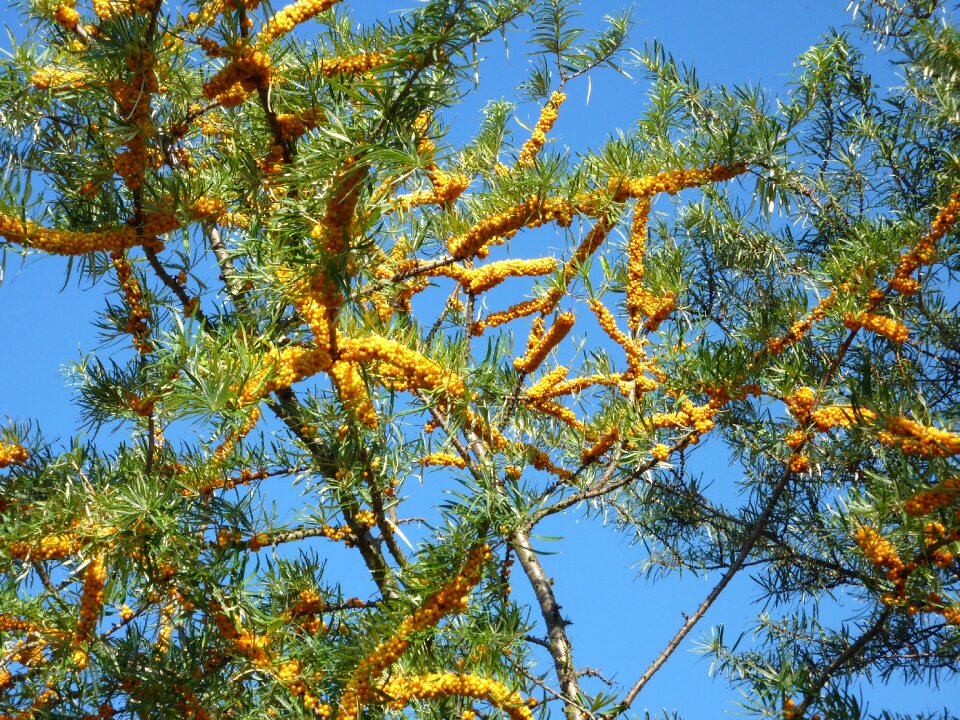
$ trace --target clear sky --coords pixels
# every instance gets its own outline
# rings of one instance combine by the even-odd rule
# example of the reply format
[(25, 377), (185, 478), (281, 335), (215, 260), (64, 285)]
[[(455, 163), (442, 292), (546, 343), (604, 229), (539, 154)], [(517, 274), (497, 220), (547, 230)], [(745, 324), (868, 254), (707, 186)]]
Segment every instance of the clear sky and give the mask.
[[(566, 615), (574, 621), (570, 628), (577, 665), (600, 669), (628, 687), (682, 622), (681, 612), (691, 612), (717, 579), (670, 579), (652, 584), (637, 578), (634, 564), (642, 555), (609, 529), (581, 522), (572, 540), (540, 543), (553, 554), (543, 559), (548, 572), (557, 575), (556, 589)], [(829, 31), (848, 24), (847, 0), (730, 0), (675, 0), (666, 3), (641, 0), (634, 5), (635, 27), (630, 44), (637, 48), (656, 38), (677, 58), (696, 67), (702, 82), (761, 85), (776, 94), (792, 79), (794, 60)], [(0, 353), (0, 419), (36, 420), (47, 435), (67, 440), (75, 432), (79, 418), (61, 367), (95, 348), (96, 331), (90, 320), (105, 306), (101, 289), (85, 292), (74, 279), (65, 280), (66, 263), (58, 258), (32, 257), (25, 263), (8, 253), (0, 298), (0, 323), (6, 343)], [(570, 86), (555, 136), (574, 150), (598, 146), (609, 133), (629, 126), (644, 110), (643, 84), (607, 70), (596, 73), (589, 86), (584, 80)], [(634, 709), (642, 715), (643, 709), (676, 711), (691, 720), (735, 712), (735, 697), (723, 680), (708, 681), (708, 664), (692, 654), (688, 641), (667, 668), (649, 686)], [(480, 68), (480, 90), (447, 116), (453, 138), (469, 136), (476, 127), (477, 111), (488, 98), (511, 95), (513, 86), (524, 78), (527, 63), (520, 35), (512, 36), (507, 57), (499, 40), (485, 47), (489, 62)], [(745, 619), (759, 611), (754, 591), (741, 582), (725, 594), (692, 637), (701, 636), (722, 619), (729, 623), (728, 635), (737, 636)], [(865, 699), (874, 699), (874, 707), (914, 712), (942, 708), (949, 694), (899, 693), (866, 688)], [(738, 472), (707, 449), (700, 460), (707, 479), (732, 487)], [(381, 17), (387, 10), (412, 6), (414, 0), (388, 1), (353, 2), (357, 18)], [(620, 10), (624, 3), (596, 0), (583, 4), (586, 25), (594, 26), (599, 15)], [(576, 515), (552, 519), (538, 530), (543, 535), (562, 535)], [(0, 22), (21, 38), (25, 31), (15, 10), (0, 10)], [(894, 76), (868, 47), (869, 66), (883, 82), (895, 82)], [(521, 117), (534, 121), (537, 113), (531, 106)], [(513, 584), (519, 593), (523, 582), (518, 576)], [(293, 505), (297, 498), (280, 499)]]

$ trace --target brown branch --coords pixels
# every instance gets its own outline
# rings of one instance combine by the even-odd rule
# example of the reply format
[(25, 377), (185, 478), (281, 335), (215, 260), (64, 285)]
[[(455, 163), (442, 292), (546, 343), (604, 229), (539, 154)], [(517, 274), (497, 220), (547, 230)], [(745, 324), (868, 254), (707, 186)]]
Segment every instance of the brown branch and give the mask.
[(797, 718), (802, 718), (804, 713), (818, 696), (820, 691), (834, 674), (861, 652), (869, 642), (881, 632), (893, 611), (893, 607), (886, 607), (868, 629), (856, 640), (835, 657), (833, 661), (829, 664), (804, 693), (804, 699), (795, 709)]
[(764, 530), (791, 477), (790, 469), (786, 465), (761, 514), (756, 520), (750, 533), (744, 541), (742, 548), (724, 575), (694, 612), (686, 619), (684, 623), (646, 670), (634, 684), (614, 711), (603, 718), (614, 718), (626, 712), (644, 687), (669, 658), (683, 640), (702, 618), (730, 582), (740, 571)]
[(568, 720), (582, 720), (584, 714), (578, 703), (581, 694), (576, 670), (573, 663), (572, 647), (565, 629), (566, 621), (562, 618), (552, 585), (552, 580), (548, 578), (539, 559), (532, 549), (528, 535), (524, 530), (518, 530), (513, 535), (510, 542), (535, 594), (538, 605), (547, 628), (548, 643), (564, 702), (564, 714)]

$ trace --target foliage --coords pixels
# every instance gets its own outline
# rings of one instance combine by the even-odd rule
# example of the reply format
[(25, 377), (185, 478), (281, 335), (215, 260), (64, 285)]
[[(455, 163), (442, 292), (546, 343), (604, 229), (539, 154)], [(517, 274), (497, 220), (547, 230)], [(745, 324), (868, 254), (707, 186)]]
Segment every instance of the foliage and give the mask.
[[(874, 677), (933, 683), (952, 679), (960, 661), (960, 495), (958, 256), (960, 35), (937, 0), (856, 3), (864, 36), (886, 47), (903, 83), (884, 94), (865, 72), (856, 42), (834, 33), (802, 56), (790, 91), (775, 101), (756, 89), (707, 86), (654, 43), (631, 60), (650, 81), (649, 103), (634, 127), (578, 155), (548, 141), (570, 87), (601, 67), (625, 68), (629, 18), (611, 17), (592, 35), (571, 0), (434, 0), (376, 22), (355, 24), (346, 1), (300, 0), (276, 12), (254, 0), (215, 0), (190, 8), (153, 0), (94, 0), (91, 7), (36, 0), (29, 41), (13, 49), (0, 68), (0, 146), (6, 159), (0, 219), (4, 255), (67, 255), (85, 287), (108, 298), (97, 322), (104, 346), (73, 369), (87, 430), (67, 448), (49, 442), (24, 421), (7, 423), (0, 438), (0, 709), (6, 717), (393, 717), (622, 716), (734, 577), (750, 572), (767, 602), (751, 642), (728, 642), (720, 629), (700, 647), (744, 694), (751, 715), (863, 718), (859, 682)], [(564, 511), (599, 522), (614, 516), (619, 531), (644, 547), (650, 573), (716, 573), (719, 582), (632, 686), (594, 693), (577, 663), (560, 604), (531, 536), (543, 521)], [(537, 103), (540, 117), (523, 138), (507, 129), (518, 105), (490, 102), (469, 142), (448, 142), (446, 122), (481, 72), (479, 45), (498, 34), (524, 36), (534, 63), (516, 98)], [(705, 486), (694, 471), (700, 438), (727, 453), (740, 480), (735, 490)], [(348, 547), (369, 572), (376, 591), (360, 599), (326, 566), (336, 542)], [(120, 444), (95, 431), (103, 425), (125, 429)], [(273, 505), (298, 491), (293, 514)]]

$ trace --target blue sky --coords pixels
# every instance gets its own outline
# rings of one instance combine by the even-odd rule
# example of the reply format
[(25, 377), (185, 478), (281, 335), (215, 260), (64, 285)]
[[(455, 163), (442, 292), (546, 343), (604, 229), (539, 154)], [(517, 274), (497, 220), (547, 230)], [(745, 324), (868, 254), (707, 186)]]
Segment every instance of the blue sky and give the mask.
[[(570, 629), (577, 665), (598, 668), (628, 687), (682, 622), (681, 611), (691, 612), (717, 579), (670, 579), (652, 584), (636, 579), (635, 564), (642, 554), (609, 529), (581, 521), (573, 513), (552, 519), (537, 530), (542, 535), (568, 535), (571, 539), (542, 543), (547, 571), (556, 576), (556, 590), (565, 612), (574, 622)], [(70, 438), (79, 420), (61, 367), (95, 348), (96, 332), (91, 321), (105, 305), (100, 289), (78, 288), (76, 279), (65, 280), (66, 263), (58, 258), (32, 257), (25, 263), (8, 254), (0, 298), (0, 323), (7, 343), (0, 355), (0, 419), (36, 420), (49, 437)], [(849, 20), (845, 0), (813, 0), (809, 2), (758, 0), (715, 1), (677, 0), (668, 3), (641, 1), (634, 5), (635, 28), (630, 43), (637, 48), (656, 38), (677, 58), (696, 67), (702, 81), (758, 85), (778, 93), (792, 77), (794, 60), (832, 28), (842, 28)], [(611, 131), (628, 128), (644, 108), (643, 85), (607, 69), (595, 74), (590, 85), (581, 80), (571, 86), (557, 126), (557, 140), (575, 151), (598, 146)], [(692, 655), (689, 640), (639, 699), (635, 711), (676, 711), (686, 718), (707, 718), (734, 711), (735, 696), (721, 680), (707, 680), (708, 664)], [(513, 86), (524, 78), (527, 65), (520, 36), (512, 37), (508, 59), (499, 40), (484, 48), (490, 62), (481, 67), (480, 90), (446, 117), (453, 138), (470, 136), (476, 126), (477, 111), (487, 99), (511, 95)], [(730, 623), (728, 634), (737, 635), (744, 620), (757, 612), (755, 593), (741, 581), (727, 591), (692, 637), (702, 634), (722, 619)], [(864, 697), (875, 700), (874, 711), (884, 707), (905, 711), (942, 708), (949, 693), (883, 691), (867, 688)], [(719, 454), (701, 453), (701, 464), (709, 479), (731, 486), (738, 476)], [(412, 1), (394, 3), (377, 1), (355, 3), (357, 17), (379, 16), (391, 9), (413, 5)], [(624, 3), (598, 0), (584, 4), (588, 26), (605, 13), (619, 11)], [(894, 82), (893, 76), (868, 47), (868, 67), (886, 83)], [(0, 9), (0, 21), (20, 37), (23, 29), (15, 12)], [(519, 113), (526, 122), (536, 121), (535, 107)], [(293, 496), (279, 499), (292, 506), (297, 500)], [(516, 576), (514, 587), (521, 593), (522, 579)]]

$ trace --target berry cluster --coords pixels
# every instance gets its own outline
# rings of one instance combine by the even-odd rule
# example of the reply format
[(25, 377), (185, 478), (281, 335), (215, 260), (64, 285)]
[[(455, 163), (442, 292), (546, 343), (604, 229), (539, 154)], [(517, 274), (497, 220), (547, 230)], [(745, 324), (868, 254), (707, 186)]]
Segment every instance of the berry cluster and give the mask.
[(590, 448), (582, 450), (581, 459), (584, 464), (592, 463), (601, 457), (616, 441), (619, 436), (619, 428), (615, 425), (611, 425)]
[(471, 323), (470, 331), (473, 336), (480, 336), (487, 328), (493, 328), (519, 318), (528, 316), (538, 312), (549, 312), (553, 305), (552, 298), (536, 298), (517, 303), (505, 310), (491, 313), (483, 320)]
[(583, 432), (585, 429), (584, 423), (577, 419), (575, 413), (571, 410), (558, 403), (546, 400), (541, 400), (533, 401), (527, 400), (526, 404), (530, 407), (546, 415), (553, 417), (569, 426), (578, 432)]
[(268, 20), (258, 34), (257, 39), (258, 43), (265, 44), (270, 42), (293, 30), (297, 24), (304, 22), (325, 11), (341, 0), (299, 0), (285, 7)]
[(530, 138), (523, 145), (517, 161), (517, 166), (522, 168), (532, 166), (537, 155), (542, 148), (546, 140), (546, 134), (553, 126), (558, 116), (559, 106), (566, 100), (566, 95), (561, 92), (553, 92), (546, 105), (542, 108), (541, 113)]
[(156, 60), (152, 53), (145, 51), (137, 51), (127, 55), (126, 64), (132, 75), (126, 81), (117, 80), (109, 85), (123, 123), (129, 125), (134, 131), (124, 143), (126, 150), (119, 152), (114, 161), (114, 171), (123, 178), (127, 187), (132, 190), (138, 190), (142, 185), (147, 164), (158, 167), (161, 161), (159, 153), (148, 147), (147, 140), (156, 133), (151, 118), (151, 99), (160, 89), (158, 77), (154, 69)]
[(324, 216), (312, 229), (310, 235), (329, 254), (338, 254), (345, 249), (350, 233), (350, 229), (364, 180), (367, 174), (365, 169), (356, 167), (354, 159), (348, 158), (343, 164), (341, 170), (333, 180)]
[(670, 452), (670, 447), (661, 443), (657, 443), (650, 451), (653, 459), (657, 462), (664, 462), (668, 459)]
[[(806, 317), (793, 323), (784, 336), (768, 340), (765, 347), (766, 351), (772, 355), (777, 355), (800, 340), (812, 327), (814, 322), (821, 320), (826, 316), (826, 312), (836, 301), (836, 294), (831, 292), (816, 305)], [(843, 286), (849, 286), (846, 282)]]
[(865, 408), (855, 407), (847, 405), (835, 405), (816, 409), (809, 416), (818, 431), (825, 432), (837, 427), (847, 429), (851, 428), (856, 423), (868, 423), (877, 420), (877, 414)]
[(960, 208), (960, 188), (952, 193), (947, 203), (938, 213), (932, 222), (930, 229), (917, 243), (910, 251), (901, 255), (890, 283), (891, 288), (902, 294), (911, 294), (917, 290), (919, 283), (912, 275), (921, 266), (933, 262), (936, 243), (946, 235), (956, 222)]
[[(214, 451), (211, 458), (211, 461), (214, 467), (219, 466), (233, 451), (239, 441), (243, 438), (251, 431), (258, 421), (260, 417), (260, 410), (254, 407), (241, 425), (241, 426), (231, 432), (228, 436)], [(185, 490), (185, 494), (191, 491)]]
[(270, 656), (267, 649), (270, 643), (270, 638), (257, 635), (245, 629), (238, 630), (236, 623), (223, 612), (216, 601), (211, 608), (214, 610), (213, 619), (222, 637), (229, 641), (237, 653), (246, 657), (255, 667), (262, 668), (270, 666)]
[(573, 477), (573, 473), (554, 464), (547, 453), (541, 450), (530, 447), (531, 455), (529, 459), (530, 464), (536, 469), (543, 472), (547, 472), (556, 476), (562, 480), (568, 480)]
[[(488, 701), (492, 705), (504, 709), (511, 720), (534, 720), (530, 707), (536, 704), (532, 699), (530, 704), (525, 703), (521, 695), (511, 691), (501, 683), (493, 679), (473, 674), (437, 673), (429, 673), (422, 675), (406, 676), (402, 675), (392, 678), (382, 685), (380, 689), (384, 696), (390, 699), (387, 704), (389, 709), (402, 710), (413, 699), (434, 699), (440, 697), (469, 697)], [(468, 717), (466, 712), (461, 717)]]
[(227, 211), (226, 203), (222, 199), (208, 196), (200, 196), (193, 204), (191, 210), (191, 215), (194, 220), (203, 221), (219, 222)]
[(335, 339), (336, 316), (343, 299), (336, 287), (323, 273), (316, 273), (307, 278), (296, 279), (292, 270), (285, 268), (279, 268), (276, 274), (281, 282), (289, 285), (289, 290), (294, 306), (311, 330), (317, 347), (331, 353)]
[(472, 548), (462, 569), (451, 581), (429, 597), (425, 603), (412, 614), (403, 620), (399, 629), (392, 637), (382, 642), (367, 656), (359, 662), (340, 700), (340, 710), (337, 716), (338, 720), (358, 720), (362, 708), (373, 699), (375, 692), (374, 683), (385, 670), (395, 663), (410, 645), (409, 637), (414, 633), (436, 625), (446, 615), (459, 612), (466, 608), (468, 595), (481, 579), (484, 564), (493, 558), (489, 546), (482, 544)]
[(466, 391), (462, 380), (452, 375), (436, 362), (394, 340), (375, 335), (369, 335), (362, 338), (341, 339), (338, 356), (342, 360), (363, 363), (377, 361), (391, 365), (399, 369), (407, 380), (411, 388), (427, 390), (441, 389), (454, 396), (461, 396)]
[(646, 318), (643, 324), (644, 329), (650, 332), (656, 331), (661, 323), (673, 312), (676, 304), (675, 294), (669, 290), (662, 296), (657, 296), (642, 288), (635, 288), (633, 297), (640, 315)]
[(106, 567), (102, 556), (94, 556), (84, 568), (82, 576), (82, 586), (79, 616), (70, 644), (75, 648), (73, 660), (80, 670), (86, 666), (88, 658), (86, 651), (80, 647), (88, 641), (96, 625), (103, 607), (104, 589), (106, 578)]
[(788, 468), (791, 473), (797, 474), (806, 472), (809, 468), (809, 459), (807, 455), (794, 452), (789, 459)]
[(293, 384), (330, 368), (332, 362), (329, 353), (321, 348), (312, 348), (299, 345), (291, 345), (278, 350), (273, 349), (268, 353), (264, 361), (264, 370), (245, 384), (238, 398), (241, 406), (255, 402), (273, 391), (289, 387)]
[(0, 236), (11, 242), (54, 254), (70, 256), (84, 254), (95, 251), (121, 251), (137, 245), (148, 245), (158, 247), (156, 236), (179, 228), (179, 223), (171, 213), (144, 213), (141, 233), (131, 221), (126, 226), (92, 231), (74, 231), (51, 229), (40, 227), (29, 221), (25, 223), (18, 218), (0, 213)]
[(56, 22), (67, 30), (74, 31), (77, 27), (79, 23), (79, 14), (75, 9), (74, 2), (62, 3), (56, 7), (53, 13), (53, 18)]
[(72, 89), (82, 86), (86, 80), (88, 74), (79, 70), (61, 70), (53, 66), (46, 66), (33, 73), (30, 78), (31, 85), (37, 89), (55, 92)]
[(459, 456), (450, 453), (442, 452), (435, 452), (424, 456), (420, 458), (420, 464), (424, 466), (445, 466), (454, 467), (462, 469), (466, 467), (466, 463), (464, 459)]
[(326, 58), (321, 59), (317, 65), (317, 71), (322, 75), (328, 77), (339, 75), (353, 76), (363, 74), (373, 69), (385, 65), (390, 61), (383, 54), (376, 52)]
[(902, 417), (893, 417), (886, 420), (886, 429), (877, 433), (877, 440), (882, 444), (893, 447), (897, 447), (906, 454), (924, 457), (947, 457), (960, 454), (960, 436), (956, 433), (931, 426), (925, 426), (915, 421)]
[(628, 257), (627, 306), (630, 327), (636, 332), (640, 326), (643, 295), (642, 282), (645, 274), (644, 261), (648, 230), (648, 221), (651, 208), (651, 201), (649, 197), (640, 197), (635, 204), (627, 250)]
[(470, 180), (467, 176), (456, 173), (448, 173), (431, 166), (428, 170), (428, 176), (432, 185), (432, 191), (418, 191), (410, 194), (397, 197), (394, 202), (394, 206), (399, 210), (406, 211), (419, 206), (430, 204), (436, 204), (446, 208), (459, 197), (469, 185)]
[(654, 428), (691, 428), (698, 434), (706, 433), (713, 429), (715, 423), (713, 419), (719, 409), (712, 403), (700, 406), (695, 406), (687, 400), (683, 400), (678, 412), (655, 414), (650, 421)]
[(666, 171), (658, 174), (636, 178), (619, 177), (609, 179), (608, 188), (615, 201), (622, 202), (632, 198), (648, 197), (661, 193), (674, 194), (684, 189), (698, 186), (710, 182), (717, 182), (727, 180), (745, 172), (748, 166), (743, 163), (730, 166), (716, 164), (708, 168), (700, 168)]
[(313, 108), (297, 113), (282, 113), (275, 116), (282, 140), (292, 140), (300, 137), (326, 120), (326, 116), (322, 108)]
[(558, 262), (555, 258), (546, 257), (542, 258), (524, 260), (520, 259), (507, 260), (491, 263), (467, 272), (465, 289), (472, 294), (479, 294), (491, 289), (501, 283), (508, 277), (537, 276), (554, 272), (558, 266)]
[(129, 315), (124, 329), (132, 335), (134, 347), (142, 354), (152, 353), (153, 347), (149, 340), (149, 328), (147, 323), (151, 316), (150, 307), (143, 302), (142, 290), (137, 279), (133, 274), (132, 269), (123, 252), (112, 252), (111, 257), (111, 262), (116, 272), (121, 291), (124, 297), (129, 310)]
[(155, 11), (161, 0), (92, 0), (93, 9), (97, 16), (103, 20), (109, 20), (118, 15), (123, 15), (144, 14)]
[(525, 355), (514, 360), (513, 364), (515, 369), (520, 372), (529, 373), (537, 369), (552, 349), (567, 335), (574, 324), (575, 318), (574, 313), (560, 313), (549, 330), (538, 336), (532, 332), (530, 337)]
[(855, 531), (854, 538), (869, 561), (874, 565), (885, 570), (887, 578), (895, 583), (901, 595), (908, 573), (907, 566), (901, 559), (895, 546), (875, 529), (866, 525), (862, 525)]
[(499, 452), (504, 450), (509, 446), (509, 442), (496, 427), (489, 423), (487, 419), (467, 407), (464, 410), (464, 427), (483, 440), (489, 448)]
[(533, 385), (527, 389), (526, 394), (527, 398), (534, 400), (541, 400), (556, 396), (553, 391), (557, 384), (564, 381), (569, 373), (569, 368), (562, 366), (558, 366), (545, 374)]
[(816, 402), (816, 392), (813, 388), (806, 386), (801, 386), (795, 390), (793, 394), (788, 396), (784, 397), (784, 401), (789, 411), (801, 424), (805, 424), (809, 421), (811, 413)]
[(908, 328), (894, 319), (868, 312), (864, 312), (856, 316), (849, 312), (844, 318), (844, 326), (851, 330), (865, 329), (886, 338), (898, 344), (905, 342), (909, 336)]
[(618, 328), (614, 317), (607, 307), (597, 299), (592, 299), (589, 305), (590, 309), (595, 315), (600, 326), (610, 338), (624, 349), (627, 359), (629, 371), (622, 379), (633, 379), (640, 378), (647, 366), (645, 353), (637, 342), (630, 338)]
[(941, 508), (954, 503), (960, 500), (960, 478), (945, 478), (936, 489), (921, 492), (913, 496), (904, 503), (904, 511), (908, 516), (919, 517), (925, 516)]
[(305, 707), (320, 717), (329, 717), (332, 713), (332, 708), (319, 702), (318, 698), (309, 692), (301, 676), (301, 666), (299, 661), (294, 659), (280, 663), (277, 669), (277, 677), (280, 682), (287, 687), (294, 696), (301, 697)]
[(37, 545), (30, 541), (20, 541), (10, 544), (7, 549), (10, 556), (15, 559), (48, 560), (61, 560), (77, 553), (83, 544), (72, 532), (63, 534), (44, 536)]
[(224, 107), (234, 107), (242, 103), (257, 88), (269, 86), (272, 63), (268, 55), (245, 44), (240, 44), (234, 50), (233, 59), (203, 84), (203, 95), (209, 100), (215, 99)]
[(360, 364), (348, 360), (340, 359), (331, 364), (326, 370), (338, 392), (344, 408), (355, 417), (363, 425), (373, 428), (377, 427), (377, 416), (362, 376), (360, 372)]
[(572, 221), (572, 207), (568, 201), (557, 199), (530, 197), (524, 202), (516, 205), (504, 211), (487, 216), (472, 226), (464, 235), (451, 237), (447, 242), (448, 251), (457, 259), (463, 259), (483, 254), (486, 245), (501, 236), (512, 234), (524, 227), (537, 227), (555, 220), (561, 227), (567, 227)]
[(0, 469), (11, 465), (24, 463), (28, 457), (28, 452), (22, 446), (15, 444), (0, 442)]

